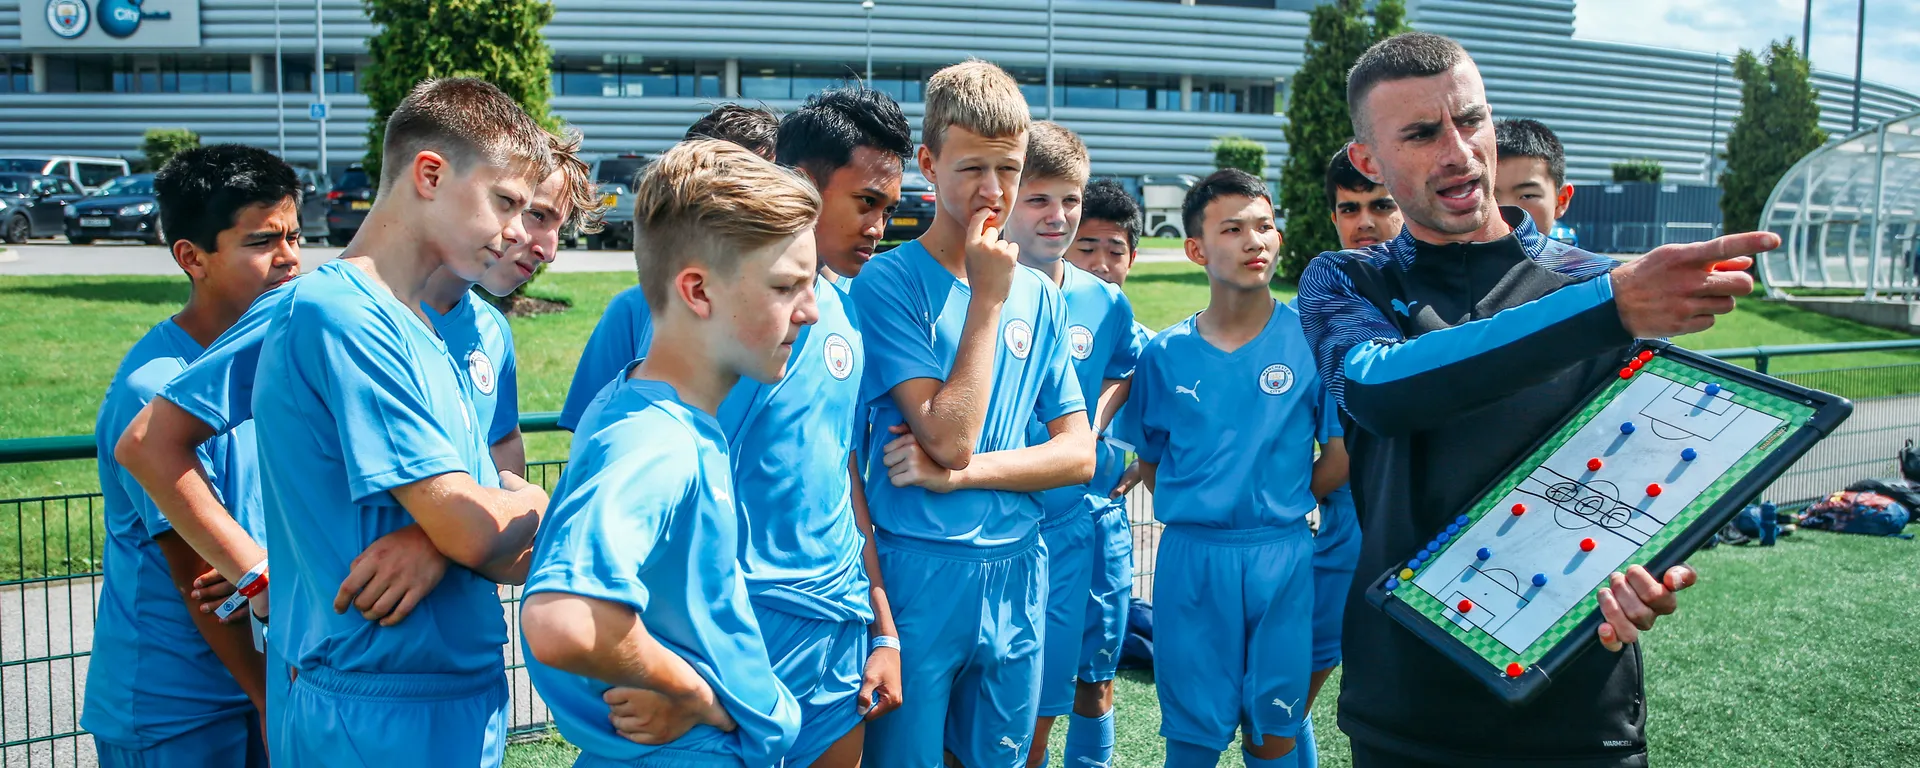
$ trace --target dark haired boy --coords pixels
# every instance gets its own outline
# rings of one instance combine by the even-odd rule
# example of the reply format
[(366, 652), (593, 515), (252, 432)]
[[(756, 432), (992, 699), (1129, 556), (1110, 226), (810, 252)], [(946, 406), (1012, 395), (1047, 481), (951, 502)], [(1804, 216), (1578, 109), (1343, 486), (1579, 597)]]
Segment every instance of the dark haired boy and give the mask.
[(1156, 677), (1169, 768), (1212, 767), (1241, 729), (1246, 764), (1253, 768), (1287, 766), (1305, 715), (1310, 676), (1313, 542), (1306, 520), (1317, 496), (1339, 483), (1318, 471), (1312, 448), (1332, 417), (1295, 309), (1272, 298), (1268, 288), (1281, 240), (1268, 191), (1260, 180), (1240, 170), (1222, 170), (1189, 189), (1182, 211), (1188, 258), (1207, 272), (1211, 295), (1207, 308), (1148, 341), (1134, 379), (1130, 400), (1138, 411), (1137, 447), (1143, 480), (1155, 494), (1155, 516), (1165, 524), (1156, 567)]
[[(191, 596), (195, 579), (210, 570), (128, 471), (114, 459), (114, 448), (129, 423), (163, 387), (238, 319), (256, 297), (299, 274), (299, 183), (291, 167), (264, 150), (227, 143), (189, 150), (173, 158), (154, 178), (173, 258), (192, 284), (188, 302), (178, 313), (152, 328), (124, 357), (102, 403), (95, 432), (106, 529), (102, 587), (81, 727), (92, 733), (102, 766), (266, 766), (261, 714), (265, 711), (264, 662), (246, 623), (224, 624)], [(226, 500), (238, 525), (257, 537), (265, 534), (258, 497), (256, 437), (250, 428), (202, 444), (198, 457), (210, 485)]]
[(729, 103), (718, 106), (693, 124), (685, 134), (684, 139), (710, 138), (731, 142), (765, 159), (774, 160), (775, 142), (780, 120), (771, 110)]
[(1551, 236), (1558, 219), (1564, 216), (1574, 195), (1574, 187), (1566, 182), (1564, 149), (1557, 135), (1543, 123), (1533, 119), (1512, 118), (1495, 121), (1497, 159), (1495, 198), (1499, 205), (1519, 207), (1532, 216), (1536, 229)]
[(1348, 145), (1343, 145), (1330, 159), (1325, 179), (1326, 196), (1342, 249), (1356, 249), (1370, 247), (1386, 241), (1398, 235), (1405, 223), (1399, 207), (1386, 187), (1370, 180), (1355, 169), (1348, 154)]

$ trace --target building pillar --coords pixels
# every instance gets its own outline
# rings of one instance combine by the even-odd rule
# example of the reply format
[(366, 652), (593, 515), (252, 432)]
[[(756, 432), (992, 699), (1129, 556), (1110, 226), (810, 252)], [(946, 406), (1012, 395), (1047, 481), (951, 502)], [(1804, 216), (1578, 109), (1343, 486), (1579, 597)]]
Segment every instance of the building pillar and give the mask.
[(272, 65), (270, 56), (266, 54), (254, 54), (250, 57), (251, 63), (252, 93), (267, 93), (272, 92)]
[(1181, 111), (1193, 111), (1194, 107), (1193, 102), (1193, 77), (1189, 74), (1182, 74), (1180, 81), (1180, 97)]
[(48, 91), (49, 74), (46, 54), (34, 53), (31, 57), (31, 92), (36, 93), (44, 93)]
[(723, 93), (725, 98), (732, 99), (738, 99), (740, 94), (739, 81), (739, 60), (735, 58), (728, 58), (725, 62), (723, 81)]

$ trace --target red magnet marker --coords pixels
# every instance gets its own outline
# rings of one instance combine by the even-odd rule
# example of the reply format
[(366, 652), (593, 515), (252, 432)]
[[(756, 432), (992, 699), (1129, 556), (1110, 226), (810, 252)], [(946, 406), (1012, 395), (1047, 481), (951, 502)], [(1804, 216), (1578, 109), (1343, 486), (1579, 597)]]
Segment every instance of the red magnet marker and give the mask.
[(1506, 669), (1507, 676), (1517, 678), (1523, 674), (1524, 668), (1519, 663), (1515, 662), (1509, 664)]
[(1596, 548), (1597, 544), (1593, 538), (1583, 538), (1580, 543), (1580, 549), (1584, 552), (1591, 552)]
[(1599, 471), (1603, 465), (1602, 459), (1596, 457), (1589, 459), (1586, 465), (1589, 471)]
[(1515, 517), (1523, 514), (1526, 512), (1527, 508), (1525, 504), (1517, 503), (1511, 507), (1511, 512)]
[(1643, 350), (1636, 358), (1644, 362), (1650, 361), (1654, 355), (1654, 351), (1650, 350)]
[(1647, 495), (1652, 496), (1658, 496), (1662, 494), (1662, 489), (1660, 485), (1656, 483), (1647, 486), (1646, 491)]
[(1460, 613), (1466, 613), (1472, 610), (1473, 606), (1470, 600), (1463, 599), (1457, 604), (1457, 608)]
[(1630, 379), (1634, 372), (1633, 368), (1622, 368), (1619, 372), (1619, 378), (1623, 379)]

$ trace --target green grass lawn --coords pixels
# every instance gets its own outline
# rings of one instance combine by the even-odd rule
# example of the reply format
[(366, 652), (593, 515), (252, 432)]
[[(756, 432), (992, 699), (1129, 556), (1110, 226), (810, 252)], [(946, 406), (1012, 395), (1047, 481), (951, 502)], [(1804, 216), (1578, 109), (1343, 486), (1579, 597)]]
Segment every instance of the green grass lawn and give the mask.
[[(1912, 766), (1920, 750), (1920, 666), (1920, 600), (1920, 542), (1807, 532), (1783, 539), (1777, 547), (1722, 547), (1693, 557), (1702, 581), (1685, 594), (1681, 611), (1663, 622), (1645, 638), (1650, 760), (1655, 766)], [(1117, 766), (1158, 766), (1164, 753), (1157, 733), (1159, 715), (1150, 672), (1123, 672), (1117, 686)], [(1322, 767), (1341, 768), (1350, 765), (1346, 740), (1333, 724), (1338, 677), (1331, 681), (1314, 713)], [(575, 751), (557, 736), (509, 748), (506, 765), (512, 768), (557, 768), (570, 765)], [(1221, 765), (1243, 765), (1235, 749)], [(1061, 765), (1057, 748), (1051, 765)]]

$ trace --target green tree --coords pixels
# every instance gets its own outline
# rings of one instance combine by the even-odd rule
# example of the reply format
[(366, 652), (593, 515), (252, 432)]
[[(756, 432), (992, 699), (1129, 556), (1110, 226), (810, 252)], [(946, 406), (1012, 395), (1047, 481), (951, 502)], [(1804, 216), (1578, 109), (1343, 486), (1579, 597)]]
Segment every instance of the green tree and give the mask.
[(385, 122), (414, 85), (427, 78), (474, 77), (493, 83), (549, 129), (559, 127), (549, 112), (552, 52), (541, 31), (554, 15), (551, 3), (544, 0), (362, 0), (367, 16), (380, 29), (367, 41), (370, 62), (359, 80), (372, 108), (364, 167), (371, 178), (379, 179)]
[(1617, 183), (1636, 182), (1647, 182), (1658, 183), (1664, 179), (1664, 166), (1658, 159), (1642, 157), (1629, 159), (1611, 164), (1612, 180)]
[(1238, 135), (1229, 135), (1217, 138), (1210, 148), (1214, 154), (1216, 169), (1236, 168), (1258, 177), (1264, 177), (1266, 166), (1266, 148), (1264, 144)]
[(201, 140), (198, 134), (187, 128), (150, 128), (145, 133), (142, 147), (146, 170), (156, 172), (175, 156), (182, 152), (201, 146)]
[(1727, 139), (1726, 169), (1718, 181), (1724, 192), (1721, 202), (1725, 233), (1755, 231), (1767, 199), (1776, 184), (1795, 162), (1825, 143), (1828, 134), (1819, 128), (1818, 92), (1811, 86), (1809, 64), (1799, 53), (1792, 38), (1771, 43), (1761, 57), (1743, 48), (1734, 61), (1734, 74), (1742, 83), (1742, 108)]
[(1311, 13), (1303, 63), (1290, 84), (1285, 132), (1289, 156), (1281, 172), (1279, 205), (1286, 220), (1285, 242), (1278, 276), (1290, 280), (1296, 279), (1310, 260), (1322, 252), (1340, 248), (1325, 201), (1324, 184), (1327, 159), (1353, 137), (1346, 94), (1347, 73), (1365, 50), (1380, 40), (1407, 30), (1403, 0), (1379, 0), (1370, 18), (1363, 0), (1334, 0), (1316, 7)]

